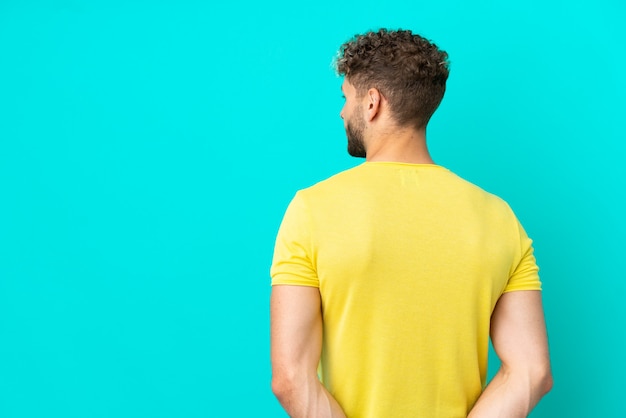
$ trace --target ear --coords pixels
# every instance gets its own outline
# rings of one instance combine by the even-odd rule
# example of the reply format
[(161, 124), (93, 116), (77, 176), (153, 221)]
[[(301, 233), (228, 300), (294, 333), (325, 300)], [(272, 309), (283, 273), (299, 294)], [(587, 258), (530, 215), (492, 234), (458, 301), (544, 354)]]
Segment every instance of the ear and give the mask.
[(367, 121), (372, 121), (379, 113), (381, 109), (381, 102), (382, 96), (379, 91), (375, 88), (370, 88), (366, 94), (366, 110), (365, 115)]

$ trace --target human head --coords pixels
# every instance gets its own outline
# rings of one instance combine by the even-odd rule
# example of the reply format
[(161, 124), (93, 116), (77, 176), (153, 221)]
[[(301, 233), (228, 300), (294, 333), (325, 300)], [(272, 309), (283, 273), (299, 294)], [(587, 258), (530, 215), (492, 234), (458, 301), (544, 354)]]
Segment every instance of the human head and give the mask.
[(432, 115), (439, 105), (445, 92), (445, 84), (449, 74), (448, 55), (433, 43), (409, 30), (394, 30), (381, 29), (376, 32), (372, 31), (356, 36), (341, 46), (335, 63), (338, 74), (344, 76), (357, 89), (357, 93), (362, 96), (371, 88), (376, 88), (389, 104), (393, 120), (400, 126), (410, 126), (416, 129), (424, 129)]

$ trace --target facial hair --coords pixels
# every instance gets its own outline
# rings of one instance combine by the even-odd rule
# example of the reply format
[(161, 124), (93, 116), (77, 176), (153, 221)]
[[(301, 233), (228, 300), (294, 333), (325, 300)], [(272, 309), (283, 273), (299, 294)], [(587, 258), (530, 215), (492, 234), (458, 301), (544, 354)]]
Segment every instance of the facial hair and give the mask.
[(359, 158), (366, 158), (366, 151), (363, 139), (363, 134), (365, 126), (365, 121), (357, 115), (354, 119), (347, 121), (345, 129), (348, 141), (347, 148), (349, 155)]

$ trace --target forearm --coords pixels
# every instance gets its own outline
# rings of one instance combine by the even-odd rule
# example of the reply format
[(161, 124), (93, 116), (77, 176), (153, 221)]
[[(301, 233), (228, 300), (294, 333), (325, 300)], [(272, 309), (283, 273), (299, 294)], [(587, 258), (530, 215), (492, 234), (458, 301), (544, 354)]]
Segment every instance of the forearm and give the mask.
[(306, 378), (299, 381), (293, 381), (274, 384), (274, 393), (285, 410), (291, 418), (346, 418), (345, 414), (338, 403), (315, 376)]
[(523, 372), (512, 372), (501, 368), (484, 390), (467, 418), (526, 418), (541, 398), (551, 389), (551, 378), (549, 374), (534, 374)]

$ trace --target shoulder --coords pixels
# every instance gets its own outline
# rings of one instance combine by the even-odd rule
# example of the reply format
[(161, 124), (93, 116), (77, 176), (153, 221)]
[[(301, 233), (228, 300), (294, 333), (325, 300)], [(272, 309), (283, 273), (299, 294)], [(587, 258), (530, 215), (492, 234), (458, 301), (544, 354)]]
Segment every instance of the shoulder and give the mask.
[(469, 181), (450, 171), (450, 176), (455, 177), (453, 181), (457, 183), (457, 189), (461, 197), (473, 202), (488, 214), (499, 214), (504, 217), (511, 218), (515, 218), (515, 214), (507, 201), (498, 195), (488, 191), (474, 183)]
[(336, 192), (340, 192), (363, 182), (362, 164), (345, 170), (333, 175), (297, 192), (297, 196), (306, 200), (318, 198)]

